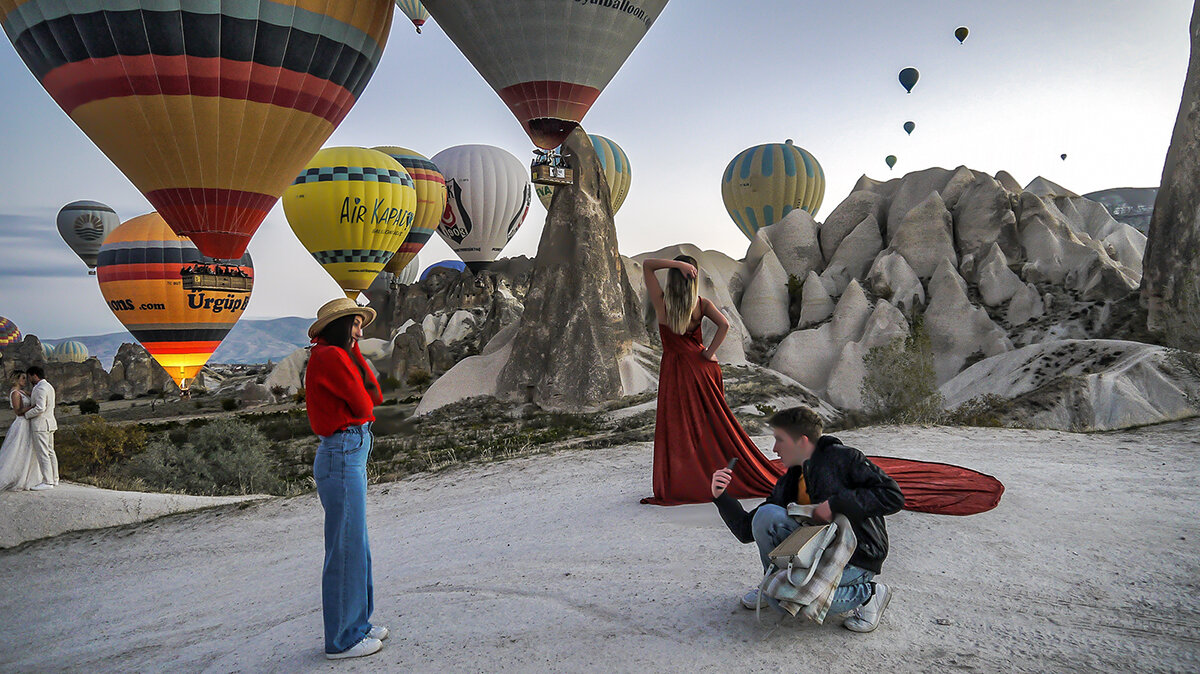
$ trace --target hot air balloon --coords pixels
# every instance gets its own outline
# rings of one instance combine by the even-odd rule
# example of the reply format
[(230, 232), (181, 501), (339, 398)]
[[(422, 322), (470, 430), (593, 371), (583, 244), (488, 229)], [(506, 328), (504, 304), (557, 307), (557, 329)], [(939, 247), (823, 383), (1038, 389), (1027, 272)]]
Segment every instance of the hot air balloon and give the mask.
[(446, 269), (460, 272), (466, 269), (466, 264), (459, 260), (444, 260), (431, 265), (422, 272), (419, 280), (424, 282), (436, 269)]
[(410, 262), (404, 268), (400, 273), (394, 275), (394, 280), (397, 285), (411, 285), (417, 281), (420, 269), (420, 259), (415, 255)]
[(515, 114), (536, 146), (549, 150), (560, 145), (581, 120), (662, 11), (668, 0), (654, 0), (586, 2), (575, 0), (426, 0), (424, 4), (442, 29)]
[[(614, 215), (620, 208), (628, 194), (631, 181), (631, 169), (627, 155), (613, 140), (594, 134), (588, 134), (599, 159), (610, 190), (610, 204)], [(548, 184), (538, 184), (535, 188), (538, 197), (545, 208), (549, 209), (555, 186)]]
[(240, 259), (250, 239), (279, 196), (354, 105), (377, 66), (392, 22), (393, 4), (388, 0), (340, 0), (331, 3), (290, 0), (240, 0), (233, 2), (134, 0), (0, 0), (0, 22), (19, 55), (51, 96), (147, 198), (177, 234), (189, 236), (204, 255), (222, 259)]
[(797, 146), (790, 139), (783, 143), (771, 143), (748, 148), (734, 157), (725, 170), (722, 181), (722, 197), (728, 213), (743, 234), (752, 240), (758, 229), (774, 224), (794, 209), (802, 209), (815, 216), (823, 200), (825, 181), (823, 170), (811, 153)]
[(17, 326), (9, 319), (0, 316), (0, 347), (4, 347), (21, 342), (21, 333)]
[(461, 145), (444, 150), (433, 157), (432, 162), (440, 168), (446, 180), (448, 200), (437, 232), (473, 272), (485, 269), (496, 258), (524, 221), (531, 200), (531, 186), (527, 169), (516, 157), (501, 148), (485, 145)]
[(893, 168), (897, 161), (897, 157), (894, 155), (889, 155), (885, 158), (885, 162), (889, 167), (889, 169)]
[(96, 258), (105, 236), (120, 224), (117, 214), (110, 206), (94, 201), (78, 201), (67, 204), (59, 212), (57, 218), (57, 227), (63, 239), (90, 269), (94, 269), (96, 265)]
[(352, 147), (333, 147), (320, 150), (284, 194), (283, 200), (285, 215), (298, 239), (351, 299), (368, 288), (399, 248), (412, 227), (417, 199), (413, 181), (403, 166), (393, 158), (379, 151)]
[[(128, 220), (109, 235), (98, 254), (97, 275), (101, 291), (109, 307), (121, 322), (182, 389), (195, 377), (246, 309), (253, 283), (253, 264), (248, 254), (237, 261), (213, 269), (209, 268), (200, 252), (191, 241), (174, 233), (159, 214), (151, 213)], [(233, 285), (246, 290), (214, 290), (200, 287), (188, 289), (182, 273), (211, 269), (213, 278), (241, 282)]]
[(1065, 153), (1060, 155), (1060, 159), (1064, 161), (1066, 160), (1067, 156)]
[(906, 121), (903, 126), (904, 129), (907, 134), (911, 135), (911, 134), (915, 128), (915, 123), (911, 121)]
[(919, 79), (919, 71), (915, 68), (911, 67), (907, 67), (900, 71), (898, 78), (900, 82), (909, 94)]
[(70, 340), (61, 343), (55, 346), (53, 352), (51, 360), (55, 362), (67, 362), (82, 363), (88, 359), (89, 353), (86, 345), (78, 341)]
[(54, 353), (55, 347), (45, 343), (40, 344), (42, 348), (43, 360), (48, 362), (53, 361), (54, 357)]
[(429, 16), (428, 12), (419, 0), (396, 0), (396, 6), (412, 21), (418, 34), (422, 32), (421, 28)]
[(969, 29), (964, 26), (960, 26), (955, 30), (954, 34), (957, 40), (962, 44), (969, 35)]
[(414, 151), (405, 148), (385, 146), (373, 148), (388, 155), (400, 163), (406, 169), (413, 181), (416, 192), (416, 207), (413, 225), (397, 252), (384, 268), (391, 274), (399, 274), (403, 272), (430, 238), (439, 224), (446, 205), (446, 196), (445, 179), (440, 171), (429, 159)]

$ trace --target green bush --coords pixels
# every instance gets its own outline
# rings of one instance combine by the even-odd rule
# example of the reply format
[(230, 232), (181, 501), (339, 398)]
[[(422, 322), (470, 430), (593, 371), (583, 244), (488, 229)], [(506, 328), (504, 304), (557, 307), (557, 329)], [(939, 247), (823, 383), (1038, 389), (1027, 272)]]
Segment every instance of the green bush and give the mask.
[(300, 388), (293, 396), (293, 401), (298, 404), (302, 404), (305, 403), (306, 397), (305, 388)]
[(117, 401), (124, 400), (125, 396), (120, 393), (114, 393), (109, 396), (108, 401)]
[(224, 411), (232, 411), (238, 409), (239, 403), (236, 399), (230, 398), (226, 398), (221, 400), (221, 406)]
[(415, 388), (423, 388), (429, 385), (432, 380), (431, 374), (427, 371), (417, 368), (413, 368), (408, 371), (406, 381), (409, 386)]
[(115, 475), (128, 480), (140, 480), (152, 488), (199, 494), (224, 495), (258, 493), (283, 493), (287, 486), (275, 475), (277, 467), (268, 455), (269, 443), (256, 428), (239, 419), (219, 418), (191, 434), (189, 444), (175, 444), (162, 436), (150, 443), (145, 450), (114, 469)]
[(922, 320), (917, 318), (908, 337), (898, 338), (887, 344), (871, 348), (864, 359), (865, 376), (861, 388), (864, 407), (867, 413), (881, 420), (899, 423), (936, 423), (943, 418), (942, 404), (943, 399), (937, 387), (933, 350)]
[(70, 478), (83, 477), (108, 468), (124, 458), (141, 452), (146, 446), (146, 433), (139, 425), (113, 425), (98, 416), (91, 416), (78, 425), (60, 430), (56, 435), (56, 452), (63, 475)]
[(970, 399), (946, 414), (945, 423), (949, 425), (985, 427), (998, 427), (1003, 426), (999, 413), (1007, 402), (1003, 397), (993, 394), (986, 394)]
[(78, 404), (81, 414), (98, 414), (100, 411), (100, 406), (98, 402), (91, 398), (87, 398), (79, 402)]

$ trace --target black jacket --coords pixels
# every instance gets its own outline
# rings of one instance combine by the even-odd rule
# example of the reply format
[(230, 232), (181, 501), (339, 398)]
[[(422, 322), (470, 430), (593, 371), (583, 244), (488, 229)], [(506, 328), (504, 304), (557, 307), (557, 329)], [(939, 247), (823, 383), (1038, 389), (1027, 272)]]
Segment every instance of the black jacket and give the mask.
[[(811, 503), (818, 504), (828, 500), (832, 511), (847, 517), (857, 538), (857, 549), (848, 563), (879, 574), (888, 552), (888, 539), (883, 517), (898, 512), (904, 504), (904, 498), (896, 482), (866, 458), (859, 450), (845, 446), (835, 437), (826, 435), (820, 438), (812, 456), (800, 466), (791, 467), (778, 481), (765, 503), (785, 507), (795, 501), (800, 477), (802, 473)], [(733, 534), (743, 543), (753, 542), (752, 521), (758, 507), (747, 514), (738, 500), (726, 493), (714, 500), (723, 519)]]

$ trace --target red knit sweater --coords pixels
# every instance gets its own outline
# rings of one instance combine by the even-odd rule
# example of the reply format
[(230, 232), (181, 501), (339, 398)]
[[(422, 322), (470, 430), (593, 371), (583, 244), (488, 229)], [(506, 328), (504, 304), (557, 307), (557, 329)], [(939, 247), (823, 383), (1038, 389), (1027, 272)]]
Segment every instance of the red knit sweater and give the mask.
[(307, 411), (311, 427), (317, 435), (328, 436), (339, 430), (352, 426), (374, 421), (373, 406), (382, 403), (379, 384), (360, 351), (356, 341), (353, 347), (353, 357), (359, 362), (369, 381), (365, 385), (362, 375), (345, 350), (317, 337), (312, 347), (305, 377), (306, 401)]

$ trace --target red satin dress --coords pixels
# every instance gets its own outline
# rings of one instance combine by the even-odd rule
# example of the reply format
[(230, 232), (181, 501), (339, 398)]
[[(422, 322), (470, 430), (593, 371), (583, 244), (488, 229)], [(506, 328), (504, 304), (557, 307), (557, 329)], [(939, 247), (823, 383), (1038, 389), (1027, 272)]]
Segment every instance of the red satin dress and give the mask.
[(739, 424), (725, 399), (722, 374), (719, 364), (705, 358), (700, 326), (683, 335), (675, 334), (667, 325), (659, 324), (662, 349), (657, 405), (653, 467), (653, 498), (642, 499), (642, 503), (668, 506), (712, 501), (711, 475), (734, 457), (739, 457), (728, 492), (736, 498), (767, 497), (784, 471), (782, 464), (767, 459)]

